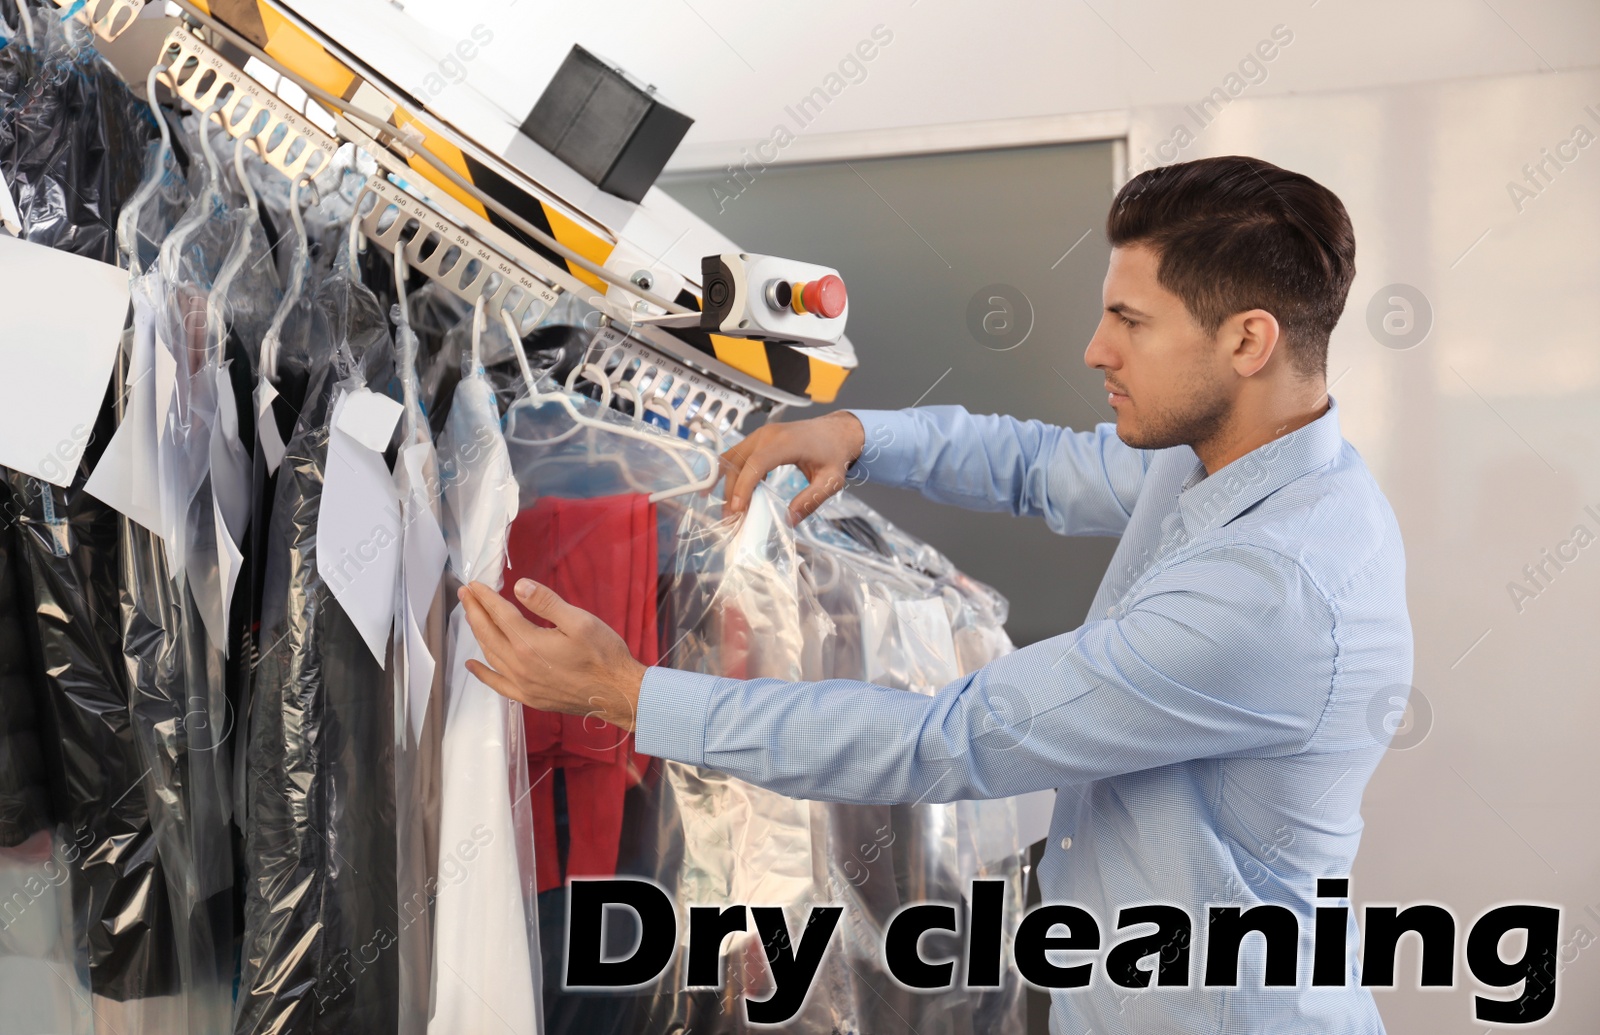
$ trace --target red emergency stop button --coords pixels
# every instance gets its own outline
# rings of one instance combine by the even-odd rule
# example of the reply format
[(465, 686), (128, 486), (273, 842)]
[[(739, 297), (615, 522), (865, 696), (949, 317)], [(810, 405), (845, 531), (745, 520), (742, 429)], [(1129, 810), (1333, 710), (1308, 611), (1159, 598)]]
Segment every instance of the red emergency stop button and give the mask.
[(811, 312), (828, 319), (836, 318), (845, 311), (847, 296), (845, 284), (837, 275), (829, 274), (819, 279), (805, 283), (803, 290), (803, 304), (806, 311)]

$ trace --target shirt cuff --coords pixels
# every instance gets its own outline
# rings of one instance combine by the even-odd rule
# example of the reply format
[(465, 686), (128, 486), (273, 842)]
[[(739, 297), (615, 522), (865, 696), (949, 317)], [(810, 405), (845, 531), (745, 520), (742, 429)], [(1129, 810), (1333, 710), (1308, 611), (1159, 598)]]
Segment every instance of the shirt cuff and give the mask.
[(666, 758), (696, 766), (704, 765), (705, 735), (710, 697), (720, 677), (650, 665), (642, 680), (638, 701), (634, 737), (635, 750), (644, 755)]
[(915, 410), (851, 410), (861, 423), (865, 433), (864, 449), (851, 470), (864, 473), (866, 482), (902, 487), (916, 460)]

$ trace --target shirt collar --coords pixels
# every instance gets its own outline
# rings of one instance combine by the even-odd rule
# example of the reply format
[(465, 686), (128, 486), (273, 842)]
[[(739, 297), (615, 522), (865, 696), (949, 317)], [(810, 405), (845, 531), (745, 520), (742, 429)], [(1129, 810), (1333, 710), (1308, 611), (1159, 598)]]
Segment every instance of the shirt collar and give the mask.
[(1290, 482), (1329, 463), (1338, 455), (1343, 442), (1339, 426), (1337, 402), (1330, 397), (1328, 410), (1310, 423), (1255, 449), (1208, 476), (1199, 461), (1178, 495), (1178, 508), (1187, 531), (1192, 537), (1227, 524), (1247, 509)]

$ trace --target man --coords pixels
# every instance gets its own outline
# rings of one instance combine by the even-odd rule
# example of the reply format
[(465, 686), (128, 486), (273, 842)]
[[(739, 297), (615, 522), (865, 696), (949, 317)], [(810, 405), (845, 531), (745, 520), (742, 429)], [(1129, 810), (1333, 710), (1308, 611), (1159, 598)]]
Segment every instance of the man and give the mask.
[[(518, 588), (523, 603), (556, 626), (540, 630), (482, 585), (462, 592), (490, 666), (473, 671), (497, 691), (540, 709), (589, 713), (634, 730), (640, 752), (710, 767), (791, 796), (842, 801), (952, 801), (1060, 789), (1038, 881), (1045, 899), (1081, 905), (1110, 933), (1122, 908), (1160, 902), (1183, 907), (1195, 933), (1183, 987), (1153, 987), (1154, 955), (1117, 984), (1098, 966), (1090, 988), (1053, 991), (1052, 1032), (1382, 1032), (1373, 1000), (1355, 976), (1353, 917), (1337, 987), (1311, 986), (1313, 907), (1342, 905), (1345, 888), (1317, 880), (1348, 877), (1362, 827), (1359, 798), (1387, 743), (1390, 695), (1405, 693), (1413, 668), (1401, 538), (1390, 508), (1355, 450), (1343, 440), (1325, 382), (1326, 348), (1354, 274), (1354, 233), (1340, 200), (1313, 180), (1255, 159), (1227, 156), (1147, 171), (1120, 190), (1107, 221), (1111, 250), (1102, 317), (1084, 361), (1102, 372), (1117, 422), (1081, 432), (951, 407), (845, 413), (763, 427), (726, 453), (728, 512), (739, 513), (759, 479), (779, 464), (796, 464), (812, 483), (791, 505), (798, 520), (839, 487), (852, 463), (876, 482), (909, 487), (936, 501), (1043, 517), (1057, 533), (1122, 537), (1084, 626), (1014, 652), (926, 697), (849, 681), (734, 680), (639, 665), (601, 622), (530, 583)], [(1264, 954), (1265, 936), (1244, 937), (1236, 975), (1206, 972), (1210, 908), (1283, 905), (1300, 919), (1294, 985), (1264, 983), (1284, 946)]]

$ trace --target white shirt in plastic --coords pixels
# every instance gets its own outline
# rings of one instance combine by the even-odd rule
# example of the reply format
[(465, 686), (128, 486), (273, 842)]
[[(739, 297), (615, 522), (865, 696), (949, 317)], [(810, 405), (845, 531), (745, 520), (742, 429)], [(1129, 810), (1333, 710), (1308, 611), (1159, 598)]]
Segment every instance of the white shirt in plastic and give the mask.
[[(435, 919), (434, 1006), (428, 1029), (430, 1035), (508, 1031), (518, 1035), (542, 1033), (537, 925), (530, 922), (533, 902), (531, 820), (519, 825), (516, 810), (528, 811), (526, 797), (514, 802), (511, 790), (518, 766), (526, 782), (526, 760), (521, 755), (518, 708), (469, 674), (465, 661), (484, 657), (459, 605), (451, 614), (449, 632), (449, 694), (442, 749), (439, 886)], [(518, 491), (499, 426), (499, 415), (492, 390), (480, 373), (459, 382), (439, 448), (448, 510), (447, 532), (452, 566), (462, 582), (477, 580), (498, 587), (504, 567), (507, 528), (517, 512)]]

